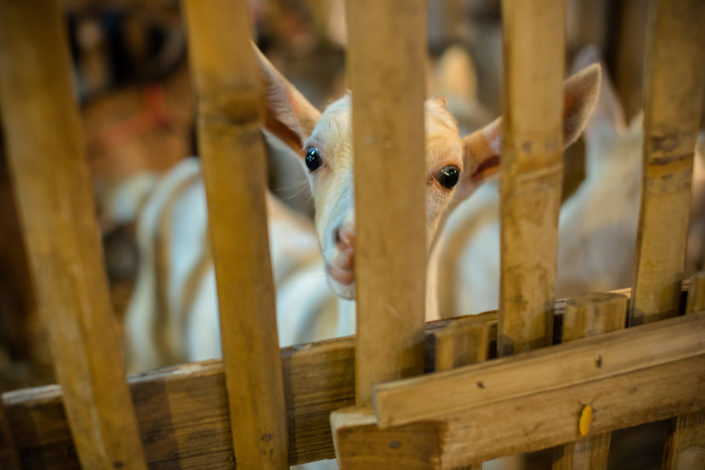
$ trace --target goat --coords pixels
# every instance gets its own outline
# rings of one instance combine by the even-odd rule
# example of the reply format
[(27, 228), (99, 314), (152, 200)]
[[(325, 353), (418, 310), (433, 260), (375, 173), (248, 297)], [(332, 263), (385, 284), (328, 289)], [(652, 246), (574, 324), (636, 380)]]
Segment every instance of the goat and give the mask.
[[(626, 287), (632, 282), (642, 178), (642, 151), (643, 133), (640, 117), (635, 118), (628, 127), (624, 121), (623, 112), (609, 79), (605, 73), (596, 109), (585, 128), (586, 154), (586, 178), (572, 196), (565, 201), (560, 214), (556, 296), (562, 297)], [(490, 182), (480, 189), (449, 218), (440, 257), (439, 299), (441, 312), (447, 316), (481, 312), (497, 308), (499, 291), (499, 196), (496, 184)], [(687, 272), (692, 272), (702, 262), (705, 216), (705, 171), (701, 152), (697, 151), (694, 166), (691, 225), (689, 238)], [(600, 60), (595, 48), (586, 48), (576, 57), (574, 69)], [(700, 150), (704, 144), (702, 138), (698, 145)]]
[[(220, 357), (220, 344), (216, 290), (212, 261), (208, 245), (205, 193), (198, 159), (188, 158), (178, 164), (159, 181), (140, 212), (137, 223), (137, 239), (140, 261), (135, 288), (125, 318), (128, 368), (133, 371), (142, 371), (190, 360)], [(354, 326), (354, 311), (347, 302), (334, 297), (327, 288), (322, 260), (311, 222), (288, 209), (271, 194), (267, 193), (269, 241), (277, 296), (277, 312), (280, 344), (285, 346), (313, 341), (317, 339), (348, 334)]]
[[(331, 337), (354, 333), (354, 299), (355, 293), (354, 252), (354, 197), (352, 181), (351, 102), (349, 93), (334, 102), (321, 114), (275, 69), (262, 54), (256, 51), (261, 80), (266, 93), (265, 129), (295, 151), (306, 168), (315, 206), (315, 229), (322, 256), (319, 265), (324, 267), (328, 285), (339, 298), (346, 300), (332, 323), (338, 325)], [(426, 153), (426, 236), (431, 269), (434, 265), (431, 253), (438, 232), (449, 212), (470, 195), (491, 175), (499, 170), (502, 122), (500, 118), (461, 139), (455, 121), (446, 109), (447, 99), (440, 97), (425, 101)], [(174, 317), (167, 319), (163, 337), (149, 338), (156, 320), (140, 313), (137, 307), (151, 302), (140, 298), (150, 289), (154, 290), (154, 279), (139, 283), (127, 317), (128, 338), (137, 335), (131, 341), (144, 347), (134, 347), (134, 357), (146, 357), (145, 364), (157, 363), (159, 344), (189, 360), (220, 356), (217, 313), (212, 269), (203, 281), (212, 287), (198, 289), (199, 295), (193, 301), (193, 314), (183, 309), (172, 309)], [(564, 85), (564, 143), (568, 145), (576, 140), (596, 102), (600, 80), (600, 66), (591, 66), (569, 78)], [(185, 170), (160, 183), (144, 210), (145, 217), (153, 219), (139, 228), (140, 248), (148, 252), (157, 212), (168, 203), (164, 196), (196, 172)], [(302, 319), (285, 311), (290, 307), (279, 297), (280, 340), (293, 325), (287, 325), (287, 316), (300, 328)], [(183, 221), (179, 231), (203, 227), (192, 239), (198, 247), (206, 246), (205, 221)], [(435, 276), (429, 275), (427, 318), (438, 318), (434, 292)], [(277, 279), (277, 242), (272, 241), (274, 272)], [(184, 289), (180, 282), (168, 282), (172, 294)], [(154, 264), (156, 253), (142, 257), (144, 265)], [(268, 208), (271, 218), (277, 205), (269, 198)], [(183, 275), (180, 265), (173, 268), (175, 279)], [(156, 297), (164, 304), (170, 297), (163, 292)], [(181, 346), (185, 324), (188, 337), (185, 346)], [(205, 206), (201, 207), (201, 217), (205, 217)], [(270, 238), (273, 238), (272, 223), (270, 219)], [(204, 205), (201, 189), (199, 204)], [(325, 292), (322, 285), (315, 288)]]
[[(341, 298), (353, 300), (355, 292), (354, 257), (354, 197), (352, 181), (351, 102), (349, 93), (334, 102), (321, 114), (292, 86), (271, 65), (263, 55), (257, 54), (263, 84), (267, 94), (265, 120), (266, 129), (296, 151), (307, 169), (316, 211), (315, 225), (325, 264), (329, 287)], [(427, 182), (426, 187), (426, 228), (429, 252), (438, 231), (450, 211), (475, 191), (488, 177), (499, 169), (502, 122), (500, 118), (463, 138), (459, 136), (455, 121), (448, 112), (444, 97), (426, 100), (425, 109)], [(564, 142), (567, 146), (577, 139), (597, 99), (600, 77), (600, 66), (593, 65), (569, 78), (565, 83)], [(432, 318), (437, 316), (430, 305), (426, 316)]]

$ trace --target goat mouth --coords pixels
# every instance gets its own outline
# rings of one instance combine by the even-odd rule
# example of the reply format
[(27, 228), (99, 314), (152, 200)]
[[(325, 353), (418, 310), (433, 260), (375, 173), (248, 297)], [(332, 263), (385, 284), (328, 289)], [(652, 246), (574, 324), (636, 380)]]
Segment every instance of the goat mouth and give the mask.
[(350, 269), (345, 269), (335, 266), (326, 263), (326, 270), (329, 276), (334, 280), (343, 285), (349, 285), (353, 283), (355, 279), (354, 270)]

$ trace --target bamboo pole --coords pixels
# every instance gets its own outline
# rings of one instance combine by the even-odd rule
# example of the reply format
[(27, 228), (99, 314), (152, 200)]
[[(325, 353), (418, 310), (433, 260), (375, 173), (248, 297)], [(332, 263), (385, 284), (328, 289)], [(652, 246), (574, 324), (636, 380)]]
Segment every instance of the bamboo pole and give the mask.
[(705, 82), (705, 4), (701, 0), (655, 0), (651, 7), (647, 44), (644, 129), (644, 175), (636, 253), (634, 294), (630, 314), (630, 324), (634, 325), (654, 321), (676, 315), (679, 303), (689, 220), (693, 158), (699, 124)]
[(425, 177), (424, 120), (426, 41), (425, 2), (418, 0), (357, 0), (346, 4), (350, 45), (348, 54), (350, 79), (352, 87), (356, 225), (356, 252), (355, 256), (357, 315), (356, 359), (357, 405), (369, 404), (372, 384), (423, 373), (423, 331), (424, 323), (426, 250), (424, 209), (425, 205), (424, 181)]
[[(667, 439), (663, 462), (662, 470), (701, 469), (705, 468), (705, 412), (699, 412), (679, 416), (675, 421)], [(700, 272), (692, 277), (690, 288), (688, 293), (686, 314), (690, 315), (705, 310), (705, 272)]]
[(249, 15), (246, 1), (214, 0), (209, 1), (187, 0), (185, 4), (192, 72), (199, 98), (198, 128), (208, 207), (210, 237), (213, 253), (218, 294), (222, 344), (233, 444), (238, 468), (288, 469), (286, 416), (281, 363), (277, 335), (273, 280), (271, 271), (266, 220), (265, 193), (265, 157), (260, 125), (262, 99), (250, 37)]
[(8, 160), (14, 180), (14, 187), (40, 310), (47, 328), (57, 376), (64, 392), (65, 407), (79, 459), (83, 468), (119, 468), (142, 469), (146, 467), (132, 402), (127, 388), (116, 319), (111, 308), (89, 175), (80, 136), (79, 119), (72, 87), (69, 53), (61, 15), (55, 0), (29, 0), (21, 2), (0, 2), (0, 110), (7, 133)]
[[(562, 338), (562, 343), (619, 330), (625, 327), (628, 302), (627, 297), (617, 294), (587, 294), (586, 295), (569, 299), (566, 304), (566, 309), (563, 317)], [(598, 470), (607, 468), (611, 432), (586, 436), (575, 442), (556, 449), (552, 469), (557, 470)], [(600, 407), (597, 403), (585, 403), (591, 406)]]
[(558, 218), (562, 180), (562, 83), (564, 60), (565, 9), (563, 0), (515, 1), (503, 0), (504, 52), (504, 81), (501, 197), (501, 267), (498, 354), (504, 356), (551, 344), (553, 308), (556, 272)]

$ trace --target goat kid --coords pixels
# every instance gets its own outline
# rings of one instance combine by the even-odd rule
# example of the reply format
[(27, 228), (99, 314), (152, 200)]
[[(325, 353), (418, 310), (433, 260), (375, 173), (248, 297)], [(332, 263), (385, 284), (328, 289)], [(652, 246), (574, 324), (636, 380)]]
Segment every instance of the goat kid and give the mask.
[[(354, 263), (355, 241), (353, 171), (353, 151), (351, 137), (351, 100), (349, 94), (334, 102), (321, 114), (283, 77), (276, 71), (262, 54), (257, 52), (263, 85), (267, 94), (265, 120), (266, 129), (284, 142), (299, 155), (307, 170), (315, 207), (315, 226), (325, 265), (329, 286), (341, 298), (353, 300), (355, 296), (355, 278)], [(426, 237), (429, 255), (438, 232), (448, 214), (462, 201), (469, 197), (488, 177), (499, 170), (502, 122), (501, 118), (464, 137), (460, 137), (455, 121), (446, 108), (446, 98), (427, 99), (425, 105), (426, 153)], [(578, 138), (597, 100), (600, 80), (600, 65), (592, 65), (568, 79), (564, 86), (564, 142), (567, 146)], [(427, 318), (438, 318), (434, 300), (435, 286), (429, 286), (427, 298), (431, 299), (427, 307)]]
[[(128, 367), (130, 371), (142, 371), (184, 362), (220, 357), (220, 336), (214, 271), (208, 243), (205, 194), (199, 160), (188, 158), (176, 165), (158, 182), (139, 215), (137, 223), (137, 241), (140, 259), (135, 288), (125, 318)], [(311, 342), (318, 339), (349, 334), (354, 327), (354, 311), (349, 302), (335, 298), (327, 288), (322, 260), (312, 224), (305, 218), (291, 211), (272, 195), (267, 193), (268, 230), (272, 264), (277, 296), (277, 318), (279, 329), (279, 341), (282, 346)]]
[[(349, 94), (333, 103), (321, 114), (257, 51), (260, 74), (266, 93), (265, 128), (295, 151), (306, 168), (316, 210), (315, 224), (318, 241), (323, 258), (311, 265), (325, 266), (327, 283), (339, 298), (352, 301), (355, 295), (353, 157), (351, 137), (351, 102)], [(155, 232), (155, 220), (170, 218), (158, 215), (162, 209), (171, 205), (176, 214), (175, 202), (168, 202), (168, 196), (178, 185), (191, 186), (182, 182), (195, 177), (196, 172), (185, 164), (183, 172), (175, 171), (161, 183), (145, 208), (139, 235), (143, 261), (144, 282), (139, 282), (127, 316), (127, 325), (130, 356), (141, 359), (139, 369), (161, 365), (159, 349), (172, 351), (173, 360), (195, 360), (220, 356), (220, 348), (214, 279), (210, 263), (194, 261), (207, 259), (207, 249), (170, 268), (163, 266), (170, 253), (160, 255), (149, 249)], [(446, 108), (447, 101), (443, 97), (427, 100), (425, 104), (426, 148), (426, 226), (429, 255), (437, 233), (449, 212), (478, 188), (486, 178), (498, 171), (501, 140), (501, 118), (461, 139), (455, 121)], [(600, 79), (600, 66), (591, 66), (568, 79), (564, 88), (564, 141), (567, 146), (577, 139), (597, 99)], [(171, 279), (184, 279), (196, 265), (208, 265), (204, 288), (196, 289), (199, 295), (184, 306), (173, 305), (166, 320), (144, 313), (144, 306), (149, 305), (152, 312), (159, 311), (148, 293), (156, 290), (156, 272), (148, 268), (155, 263), (156, 254), (162, 259), (156, 263), (163, 274), (172, 270)], [(289, 334), (293, 330), (310, 329), (319, 322), (307, 314), (290, 314), (291, 302), (278, 292), (278, 316), (281, 346), (300, 341), (302, 334)], [(343, 302), (329, 322), (335, 328), (321, 328), (311, 340), (354, 333), (354, 303)], [(204, 227), (197, 234), (178, 236), (199, 247), (206, 247), (205, 222), (190, 219), (174, 223), (171, 233), (187, 233), (195, 227)], [(276, 230), (271, 230), (278, 210), (273, 198), (267, 198), (270, 221), (270, 240), (275, 277), (278, 271)], [(438, 318), (435, 296), (434, 274), (429, 275), (427, 319)], [(184, 282), (166, 282), (171, 292), (158, 294), (156, 302), (164, 304), (184, 290)], [(320, 283), (309, 280), (302, 283), (312, 295), (326, 293)], [(198, 193), (200, 209), (186, 210), (185, 214), (199, 212), (205, 217), (205, 200), (201, 186), (194, 194)], [(174, 253), (182, 252), (189, 242), (175, 244)], [(429, 257), (429, 270), (434, 269), (433, 255)], [(183, 347), (184, 330), (189, 338)], [(165, 335), (156, 334), (160, 329), (166, 331)], [(310, 252), (310, 242), (304, 251)]]

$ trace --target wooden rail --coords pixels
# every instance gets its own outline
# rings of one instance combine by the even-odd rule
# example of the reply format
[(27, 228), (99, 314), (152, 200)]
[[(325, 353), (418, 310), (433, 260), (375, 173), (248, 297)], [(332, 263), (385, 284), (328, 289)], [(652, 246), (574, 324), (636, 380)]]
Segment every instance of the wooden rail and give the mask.
[(13, 438), (10, 432), (5, 414), (4, 404), (0, 403), (0, 467), (9, 470), (20, 470), (19, 460)]
[[(624, 296), (619, 294), (600, 293), (591, 294), (568, 300), (563, 318), (562, 331), (562, 343), (615, 331), (625, 328), (628, 303), (628, 299)], [(575, 442), (556, 449), (554, 455), (553, 470), (594, 470), (607, 469), (610, 442), (611, 438), (611, 433), (602, 433), (584, 437)], [(588, 413), (592, 413), (592, 403), (585, 403), (583, 409), (590, 406)]]
[(216, 0), (207, 1), (189, 0), (185, 2), (192, 71), (199, 100), (198, 128), (208, 206), (209, 231), (216, 274), (222, 350), (225, 366), (233, 445), (238, 466), (242, 468), (273, 469), (288, 468), (286, 415), (276, 322), (273, 280), (269, 253), (265, 198), (265, 156), (261, 125), (263, 96), (259, 84), (254, 53), (250, 41), (249, 15), (246, 1)]
[[(369, 404), (372, 385), (381, 381), (422, 374), (424, 361), (423, 334), (425, 315), (426, 268), (427, 250), (425, 208), (425, 182), (426, 178), (424, 124), (426, 41), (425, 3), (420, 0), (362, 0), (346, 3), (349, 39), (348, 61), (353, 103), (353, 140), (355, 184), (356, 249), (355, 258), (357, 315), (356, 356), (356, 405), (361, 406)], [(360, 426), (358, 409), (336, 411), (331, 417), (335, 440), (346, 440), (345, 428)], [(351, 454), (338, 454), (340, 468), (357, 468), (365, 462)]]
[(357, 402), (360, 406), (369, 403), (372, 385), (377, 382), (420, 374), (423, 370), (423, 331), (425, 316), (426, 227), (424, 214), (425, 200), (425, 158), (424, 119), (426, 43), (425, 3), (420, 0), (361, 0), (346, 3), (349, 35), (348, 65), (352, 90), (356, 233), (355, 257), (357, 317), (357, 358), (356, 362)]
[(57, 377), (64, 393), (64, 404), (78, 457), (83, 468), (111, 468), (142, 469), (146, 467), (133, 406), (128, 392), (117, 324), (110, 302), (90, 177), (80, 134), (79, 119), (73, 87), (68, 44), (57, 2), (53, 0), (0, 2), (0, 103), (6, 137), (8, 159), (40, 311), (47, 329)]
[(504, 0), (502, 4), (504, 39), (504, 82), (501, 178), (500, 183), (501, 243), (500, 313), (498, 354), (504, 356), (549, 345), (552, 337), (552, 311), (555, 288), (558, 234), (558, 215), (561, 201), (562, 171), (563, 102), (562, 87), (564, 69), (565, 13), (563, 0), (517, 1)]
[[(663, 463), (663, 470), (674, 469), (705, 468), (705, 412), (700, 412), (680, 416), (672, 423), (672, 427), (668, 437)], [(705, 309), (705, 272), (700, 272), (692, 278), (687, 301), (686, 314), (690, 315), (694, 313)]]
[[(230, 431), (223, 363), (219, 359), (156, 371), (131, 377), (130, 385), (139, 421), (140, 433), (149, 465), (178, 466), (185, 469), (196, 468), (229, 469), (233, 467), (233, 444)], [(281, 350), (289, 431), (289, 462), (293, 465), (335, 456), (328, 419), (331, 412), (354, 404), (354, 339), (350, 337)], [(61, 389), (55, 385), (5, 393), (2, 398), (7, 411), (7, 418), (24, 468), (61, 469), (76, 469), (78, 465), (62, 404)], [(657, 419), (675, 415), (678, 403), (671, 402), (667, 405), (649, 401), (651, 408), (625, 416), (623, 420), (603, 415), (600, 402), (593, 402), (597, 410), (595, 420), (610, 430), (643, 423), (653, 416)], [(429, 323), (426, 335), (427, 355), (432, 366), (435, 357), (434, 336), (441, 331), (463, 331), (468, 322), (491, 325), (497, 321), (496, 312)], [(588, 398), (570, 396), (564, 427), (577, 438), (578, 400), (584, 401)], [(373, 423), (368, 429), (356, 430), (362, 436), (391, 436), (390, 440), (399, 439), (399, 428), (392, 428), (383, 435)], [(517, 450), (513, 443), (493, 444), (506, 446), (507, 453), (527, 450), (528, 443), (536, 449), (536, 442), (527, 443), (526, 436), (519, 441)], [(399, 449), (386, 448), (375, 454), (375, 458), (398, 457)], [(556, 301), (554, 310), (558, 319), (562, 316), (567, 301)], [(537, 413), (544, 409), (537, 398)], [(689, 389), (685, 393), (698, 393), (697, 387)], [(543, 397), (553, 400), (557, 394), (553, 393)], [(407, 439), (399, 441), (406, 447), (411, 441)], [(423, 426), (414, 425), (410, 428), (424, 430)], [(431, 437), (421, 432), (419, 439)]]
[(644, 150), (644, 171), (635, 268), (634, 299), (631, 306), (630, 321), (633, 325), (654, 321), (672, 316), (677, 312), (680, 283), (682, 279), (690, 211), (691, 183), (694, 150), (700, 121), (705, 79), (705, 3), (699, 0), (655, 0), (652, 5), (648, 34), (645, 77)]

